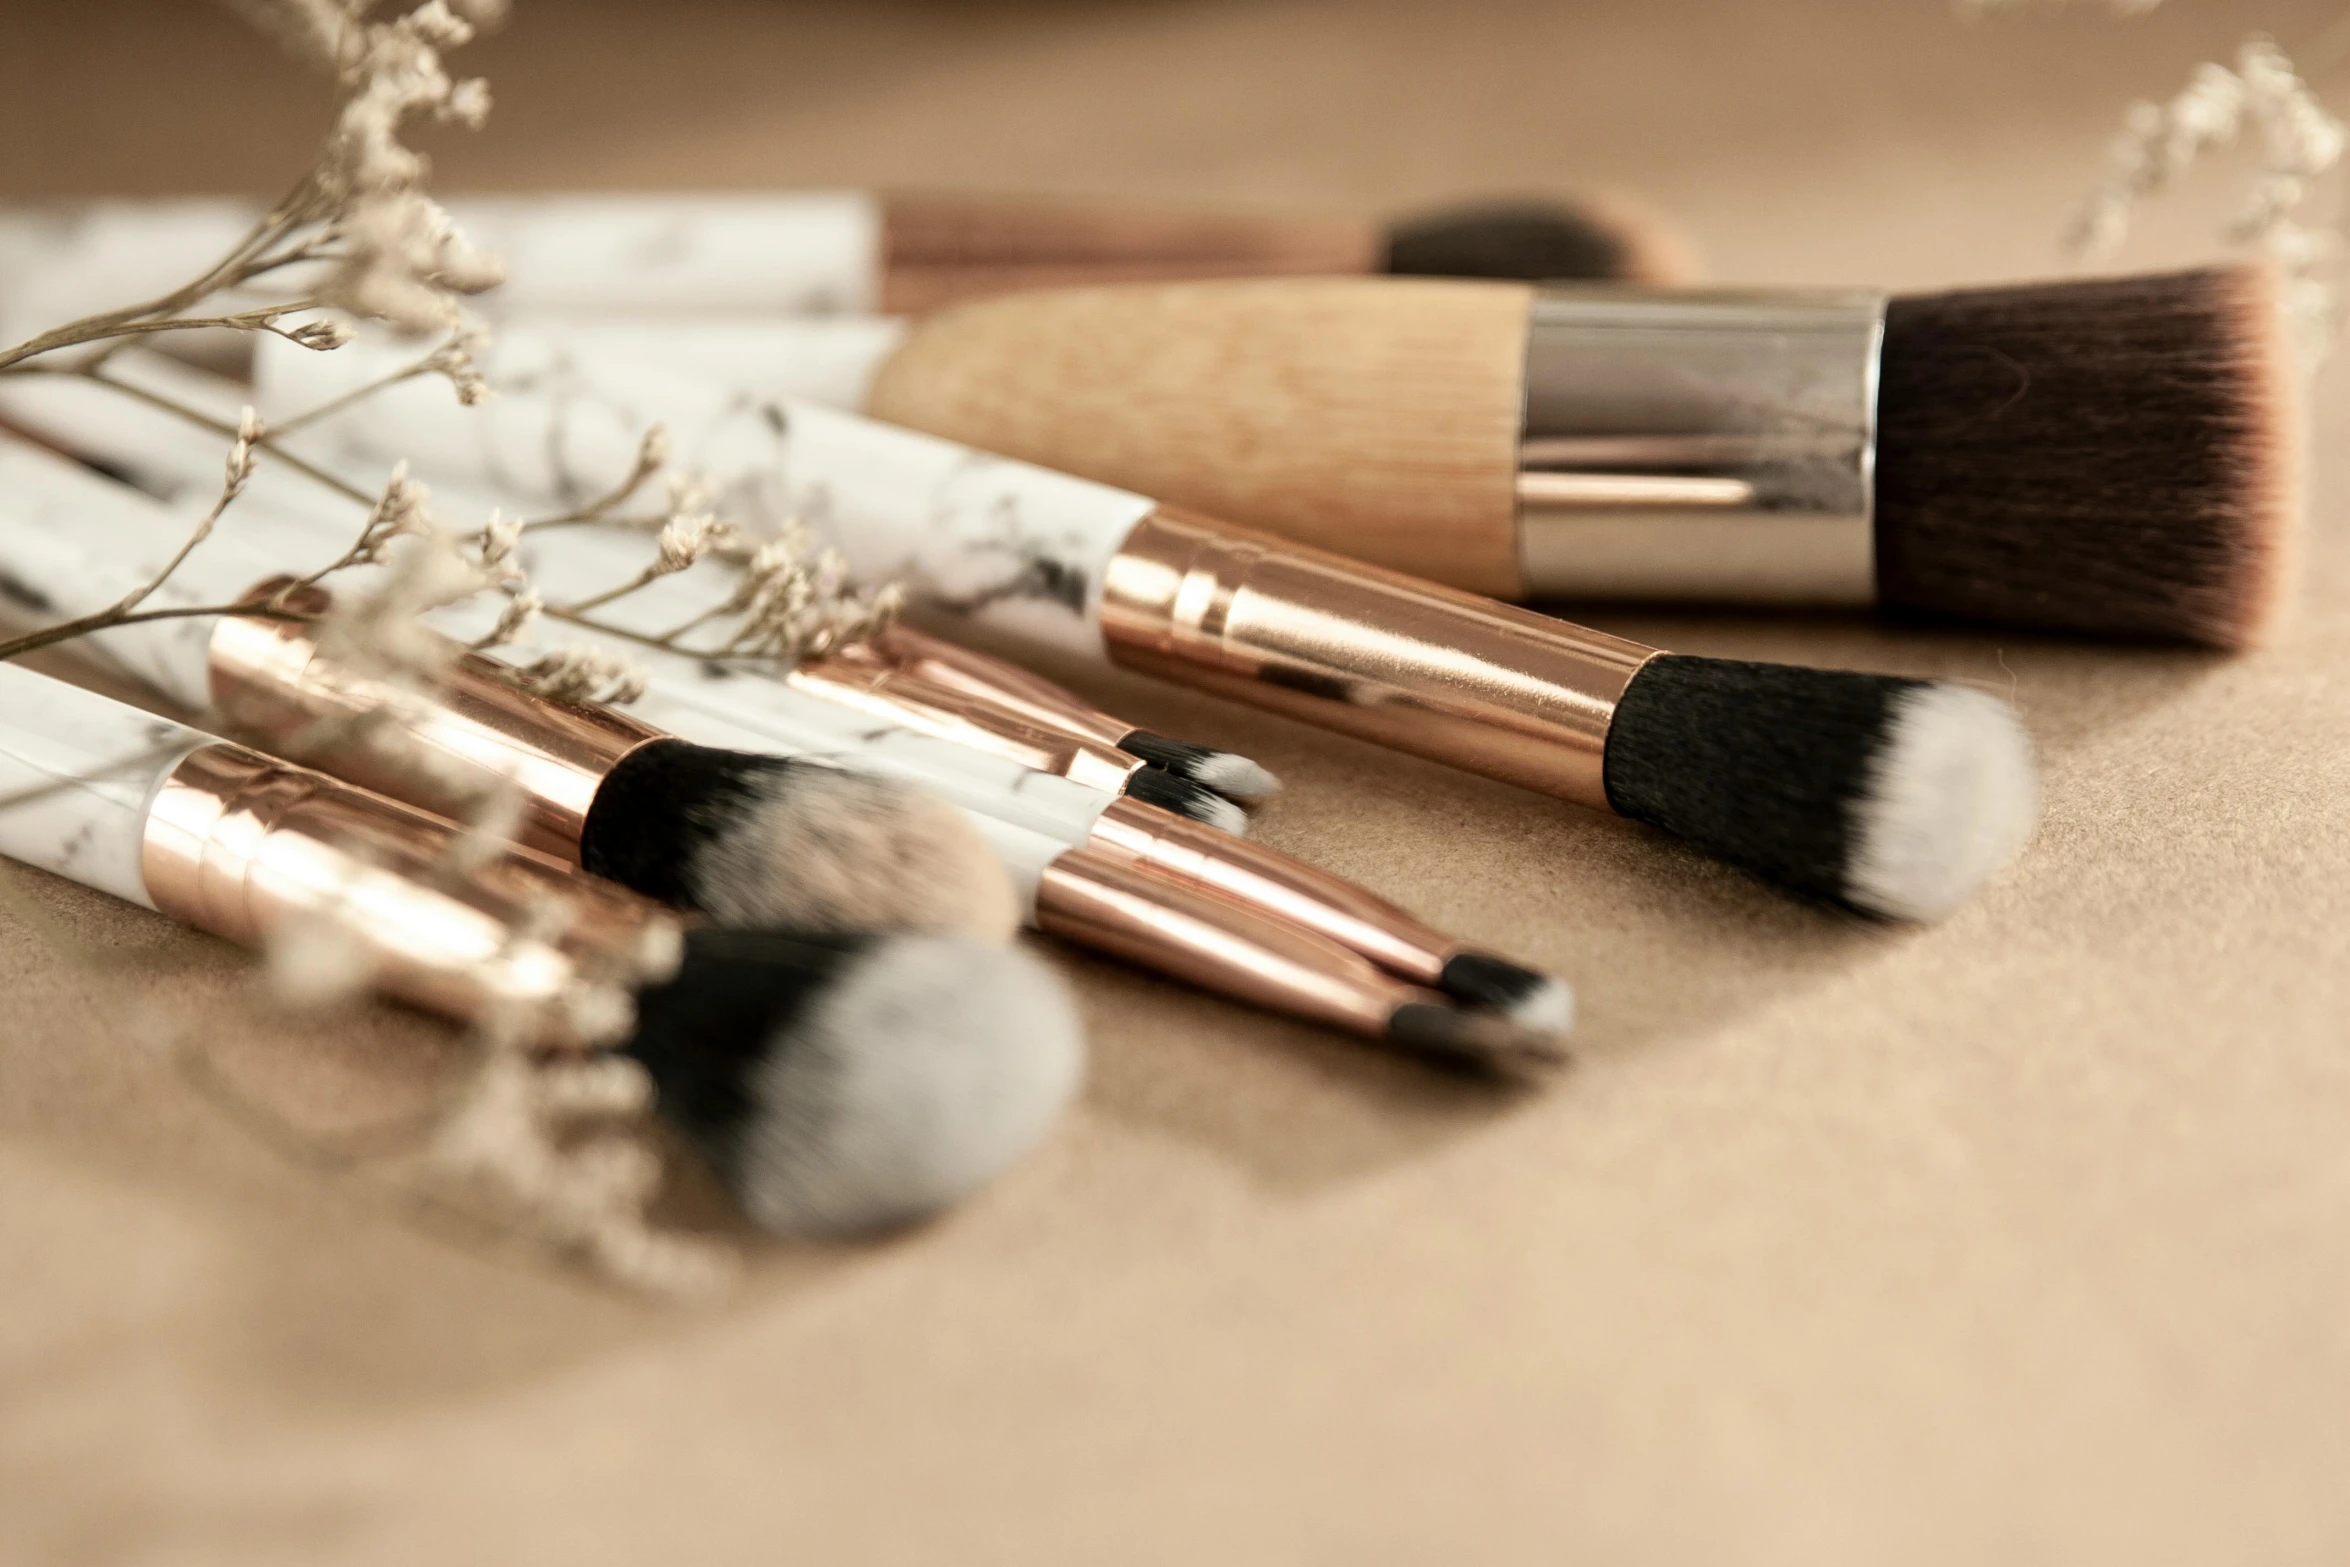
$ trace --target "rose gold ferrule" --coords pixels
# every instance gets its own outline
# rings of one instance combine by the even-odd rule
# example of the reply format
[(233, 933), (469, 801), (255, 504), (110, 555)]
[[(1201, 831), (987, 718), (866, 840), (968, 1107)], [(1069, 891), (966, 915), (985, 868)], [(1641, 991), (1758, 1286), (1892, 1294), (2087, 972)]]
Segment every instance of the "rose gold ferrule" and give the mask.
[(1433, 984), (1461, 944), (1354, 883), (1278, 852), (1140, 801), (1121, 797), (1097, 819), (1087, 847), (1100, 854), (1146, 866), (1169, 877), (1223, 894), (1271, 918), (1306, 928), (1417, 984)]
[(795, 668), (785, 676), (786, 683), (808, 694), (846, 706), (1112, 794), (1121, 793), (1132, 774), (1145, 764), (1137, 757), (1001, 708), (988, 697), (907, 674), (864, 649), (845, 649)]
[(1032, 723), (1114, 749), (1137, 729), (1134, 725), (1094, 707), (1073, 692), (1012, 663), (897, 623), (887, 627), (864, 646), (874, 655), (904, 673), (981, 698)]
[(1616, 701), (1654, 649), (1580, 626), (1163, 506), (1134, 528), (1107, 568), (1100, 625), (1113, 661), (1498, 779), (1605, 810), (1604, 747)]
[[(322, 653), (311, 625), (297, 621), (226, 616), (208, 644), (213, 704), (238, 736), (395, 799), (453, 819), (464, 816), (491, 777), (510, 779), (521, 790), (526, 810), (518, 841), (563, 860), (576, 861), (583, 826), (603, 780), (622, 758), (663, 733), (613, 710), (556, 701), (517, 689), (490, 660), (468, 652), (453, 657), (441, 685), (428, 696), (350, 670)], [(290, 595), (285, 606), (315, 619), (332, 601), (315, 586)], [(281, 579), (255, 589), (257, 600), (282, 589)]]
[(1352, 951), (1207, 889), (1163, 878), (1143, 866), (1089, 849), (1074, 849), (1055, 859), (1040, 879), (1037, 903), (1039, 930), (1246, 1003), (1375, 1038), (1384, 1036), (1396, 1009), (1411, 1002), (1443, 1006), (1443, 999), (1392, 977)]
[[(592, 880), (548, 856), (513, 849), (459, 878), (445, 872), (454, 829), (446, 822), (353, 785), (224, 742), (190, 753), (163, 782), (148, 810), (142, 847), (142, 874), (157, 909), (176, 919), (243, 945), (256, 945), (290, 923), (334, 919), (364, 947), (373, 985), (386, 993), (459, 1021), (478, 1021), (517, 1007), (536, 1020), (547, 1048), (586, 1049), (609, 1041), (584, 1036), (575, 1002), (587, 987), (642, 982), (647, 959), (674, 961), (678, 928), (670, 917), (624, 889)], [(552, 898), (565, 915), (552, 923), (537, 918)]]

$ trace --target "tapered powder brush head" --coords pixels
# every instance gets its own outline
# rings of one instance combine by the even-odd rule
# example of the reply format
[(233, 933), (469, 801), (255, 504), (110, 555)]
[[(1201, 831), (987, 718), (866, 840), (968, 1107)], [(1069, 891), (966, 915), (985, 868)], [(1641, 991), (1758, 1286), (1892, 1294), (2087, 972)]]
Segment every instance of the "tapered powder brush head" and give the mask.
[(1178, 778), (1201, 786), (1233, 802), (1245, 805), (1265, 801), (1280, 790), (1280, 780), (1257, 762), (1236, 752), (1222, 751), (1136, 729), (1120, 739), (1117, 747)]
[(1070, 1099), (1082, 1074), (1083, 1040), (1073, 1004), (1050, 970), (1019, 951), (959, 939), (924, 936), (836, 936), (706, 927), (688, 933), (678, 975), (639, 995), (636, 1034), (624, 1048), (651, 1073), (661, 1110), (711, 1162), (754, 1223), (779, 1234), (814, 1237), (872, 1232), (917, 1222), (973, 1193), (1036, 1142)]
[(966, 818), (944, 802), (902, 785), (801, 759), (733, 752), (663, 738), (638, 747), (613, 768), (599, 788), (580, 838), (583, 867), (671, 906), (700, 912), (723, 924), (821, 931), (924, 931), (1002, 942), (1019, 924), (1015, 895), (1001, 864)]
[(1658, 216), (1615, 196), (1586, 196), (1570, 200), (1503, 200), (1463, 206), (1415, 216), (1390, 226), (1382, 270), (1389, 274), (1493, 279), (1608, 281), (1660, 286), (1687, 284), (1698, 272), (1686, 242)]
[(1922, 614), (2236, 648), (2258, 641), (2283, 600), (2290, 549), (2304, 506), (2297, 374), (2269, 268), (2242, 266), (1897, 298), (1889, 305), (1882, 365), (1876, 492), (1877, 575), (1882, 604)]
[(1617, 812), (1666, 830), (1780, 884), (1889, 919), (1932, 920), (1950, 915), (2021, 850), (2038, 818), (2037, 770), (2029, 739), (2009, 704), (1977, 691), (1947, 683), (1662, 654), (1645, 664), (1618, 701), (1604, 756), (1606, 793)]
[(1244, 810), (1213, 788), (1151, 764), (1135, 770), (1127, 779), (1125, 793), (1132, 798), (1237, 836), (1245, 836), (1248, 823)]

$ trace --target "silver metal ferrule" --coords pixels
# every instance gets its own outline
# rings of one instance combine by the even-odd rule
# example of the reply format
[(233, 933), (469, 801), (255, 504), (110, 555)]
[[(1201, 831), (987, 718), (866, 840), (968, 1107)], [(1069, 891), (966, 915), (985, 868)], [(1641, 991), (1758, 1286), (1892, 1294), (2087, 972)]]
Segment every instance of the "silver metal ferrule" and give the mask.
[(1872, 500), (1879, 360), (1886, 300), (1860, 293), (1660, 292), (1550, 285), (1536, 294), (1529, 330), (1517, 489), (1518, 548), (1527, 596), (1799, 604), (1867, 604), (1875, 597)]

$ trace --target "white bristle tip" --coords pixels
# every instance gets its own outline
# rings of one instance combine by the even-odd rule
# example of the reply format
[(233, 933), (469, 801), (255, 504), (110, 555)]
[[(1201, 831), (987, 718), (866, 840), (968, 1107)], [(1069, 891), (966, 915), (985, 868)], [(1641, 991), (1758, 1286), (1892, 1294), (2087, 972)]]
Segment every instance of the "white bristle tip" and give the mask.
[(1928, 921), (1948, 917), (2015, 858), (2032, 834), (2039, 814), (2039, 783), (2032, 744), (2014, 708), (1993, 696), (1961, 686), (1931, 683), (1899, 694), (1861, 797), (1854, 803), (1853, 852), (1845, 872), (1845, 898), (1856, 907), (1897, 919)]

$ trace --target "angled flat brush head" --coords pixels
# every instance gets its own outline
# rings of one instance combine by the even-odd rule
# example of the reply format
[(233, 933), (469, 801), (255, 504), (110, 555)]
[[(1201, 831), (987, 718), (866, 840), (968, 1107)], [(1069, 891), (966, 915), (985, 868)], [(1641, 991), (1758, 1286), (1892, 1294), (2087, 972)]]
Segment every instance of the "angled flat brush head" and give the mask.
[(2038, 817), (2037, 769), (2029, 739), (2008, 703), (1949, 683), (1663, 654), (1644, 665), (1618, 702), (1604, 757), (1606, 794), (1617, 812), (1664, 829), (1781, 885), (1881, 917), (1927, 921), (1950, 915), (2021, 851)]
[(1163, 809), (1236, 836), (1245, 836), (1249, 820), (1242, 808), (1209, 786), (1178, 775), (1154, 764), (1136, 769), (1127, 780), (1125, 792), (1135, 800)]
[(2243, 266), (1899, 298), (1890, 305), (1882, 364), (1876, 492), (1879, 599), (1886, 607), (1936, 616), (2236, 649), (2257, 641), (2277, 615), (2304, 506), (2298, 381), (2268, 268)]
[(1685, 241), (1660, 218), (1616, 197), (1586, 196), (1564, 201), (1504, 200), (1429, 212), (1391, 226), (1383, 270), (1388, 274), (1500, 279), (1605, 281), (1674, 286), (1692, 281), (1697, 271)]
[(1054, 974), (1024, 953), (965, 940), (922, 936), (875, 937), (703, 928), (689, 932), (679, 973), (639, 995), (637, 1031), (625, 1047), (655, 1080), (659, 1109), (713, 1163), (753, 1222), (790, 1237), (853, 1234), (915, 1223), (977, 1190), (1040, 1138), (1077, 1088), (1084, 1047), (1074, 1007)]
[(1000, 862), (964, 816), (940, 800), (899, 784), (799, 759), (726, 751), (663, 738), (634, 749), (604, 778), (581, 834), (581, 863), (586, 869), (663, 903), (709, 915), (722, 923), (813, 930), (918, 930), (1006, 941), (1018, 922), (1014, 894)]

